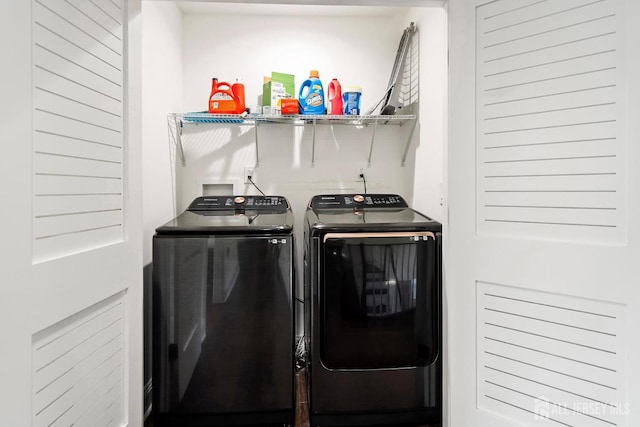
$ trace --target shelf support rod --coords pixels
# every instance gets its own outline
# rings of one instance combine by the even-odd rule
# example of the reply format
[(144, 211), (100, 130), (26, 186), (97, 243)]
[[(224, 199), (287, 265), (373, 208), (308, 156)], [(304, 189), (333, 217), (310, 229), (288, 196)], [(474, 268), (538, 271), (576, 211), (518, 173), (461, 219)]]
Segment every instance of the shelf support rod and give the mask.
[(316, 129), (316, 118), (313, 118), (312, 140), (312, 151), (311, 166), (314, 167), (315, 163), (315, 149)]
[(409, 147), (413, 137), (417, 123), (417, 118), (413, 120), (412, 126), (410, 131), (406, 142), (402, 159), (401, 164), (402, 168), (403, 167), (405, 166), (405, 162), (408, 154)]
[(375, 139), (377, 128), (378, 123), (378, 119), (376, 118), (374, 122), (374, 125), (371, 140), (369, 153), (368, 158), (368, 167), (372, 167), (371, 166), (372, 153)]
[(186, 162), (182, 144), (181, 136), (182, 132), (182, 121), (178, 119), (176, 115), (173, 116), (174, 122), (174, 127), (175, 131), (174, 135), (174, 141), (181, 160), (181, 164), (183, 167), (186, 166)]
[(258, 127), (259, 123), (258, 120), (255, 120), (254, 125), (255, 146), (256, 161), (255, 166), (259, 166), (259, 153), (258, 134)]

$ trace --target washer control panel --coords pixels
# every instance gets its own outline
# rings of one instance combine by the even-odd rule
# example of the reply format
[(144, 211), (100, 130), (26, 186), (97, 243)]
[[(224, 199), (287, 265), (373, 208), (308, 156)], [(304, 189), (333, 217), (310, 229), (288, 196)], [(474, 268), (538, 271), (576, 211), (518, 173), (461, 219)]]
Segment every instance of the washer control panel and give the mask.
[(196, 198), (190, 205), (188, 211), (218, 211), (238, 209), (257, 210), (266, 210), (274, 212), (285, 212), (289, 207), (286, 199), (281, 196), (251, 196), (232, 195), (228, 196), (206, 196)]
[(407, 203), (401, 196), (393, 194), (339, 194), (337, 195), (320, 195), (314, 196), (311, 200), (310, 207), (313, 209), (324, 209), (371, 208), (404, 208), (408, 207)]

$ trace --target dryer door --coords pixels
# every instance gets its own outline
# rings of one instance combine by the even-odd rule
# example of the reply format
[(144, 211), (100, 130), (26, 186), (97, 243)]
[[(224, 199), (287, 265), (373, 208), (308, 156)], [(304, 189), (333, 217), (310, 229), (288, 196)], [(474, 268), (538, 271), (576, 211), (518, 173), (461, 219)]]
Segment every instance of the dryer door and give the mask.
[(436, 236), (431, 232), (400, 232), (396, 233), (327, 233), (323, 240), (320, 299), (320, 358), (324, 366), (330, 369), (364, 369), (412, 367), (429, 365), (434, 361), (439, 351), (440, 312), (439, 257)]

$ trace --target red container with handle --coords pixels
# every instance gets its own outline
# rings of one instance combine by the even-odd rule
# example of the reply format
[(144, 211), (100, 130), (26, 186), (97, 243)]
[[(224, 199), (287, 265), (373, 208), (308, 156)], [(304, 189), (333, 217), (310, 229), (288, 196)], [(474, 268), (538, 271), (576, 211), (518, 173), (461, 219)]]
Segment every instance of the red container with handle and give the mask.
[(336, 78), (333, 78), (329, 84), (328, 89), (328, 115), (343, 115), (343, 102), (341, 90), (341, 86), (339, 82)]
[(245, 111), (244, 92), (244, 85), (238, 81), (233, 86), (226, 82), (218, 82), (218, 78), (213, 78), (211, 91), (209, 101), (209, 106), (208, 111), (212, 114), (240, 114)]

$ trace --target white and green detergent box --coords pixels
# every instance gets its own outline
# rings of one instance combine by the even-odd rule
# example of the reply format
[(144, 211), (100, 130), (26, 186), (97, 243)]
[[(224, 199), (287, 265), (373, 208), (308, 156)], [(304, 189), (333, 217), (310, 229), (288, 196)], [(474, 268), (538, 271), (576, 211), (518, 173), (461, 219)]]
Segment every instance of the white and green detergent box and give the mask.
[(294, 75), (277, 72), (272, 72), (270, 77), (264, 77), (263, 94), (262, 100), (263, 106), (271, 106), (276, 108), (280, 108), (280, 99), (285, 98), (295, 98), (295, 86)]

